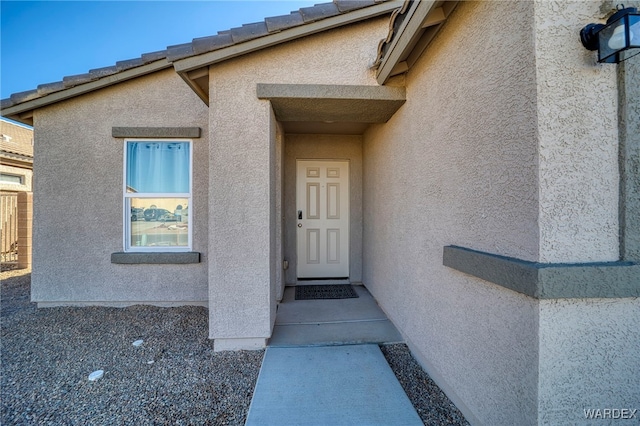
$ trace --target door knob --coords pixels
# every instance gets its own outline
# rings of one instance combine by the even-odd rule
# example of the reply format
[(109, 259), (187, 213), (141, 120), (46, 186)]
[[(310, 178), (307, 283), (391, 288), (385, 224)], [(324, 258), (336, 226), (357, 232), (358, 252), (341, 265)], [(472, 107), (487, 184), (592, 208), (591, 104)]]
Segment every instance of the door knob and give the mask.
[(299, 222), (297, 226), (300, 228), (302, 227), (302, 224), (300, 223)]

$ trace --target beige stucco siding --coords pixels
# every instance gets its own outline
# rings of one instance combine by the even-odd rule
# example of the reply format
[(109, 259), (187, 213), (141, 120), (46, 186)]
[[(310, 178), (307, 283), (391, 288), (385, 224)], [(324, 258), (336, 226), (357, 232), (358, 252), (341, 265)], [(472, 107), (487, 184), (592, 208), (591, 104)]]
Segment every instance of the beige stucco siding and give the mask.
[[(375, 72), (371, 67), (376, 59), (378, 41), (388, 35), (388, 17), (386, 16), (327, 31), (232, 59), (210, 67), (210, 86), (216, 87), (221, 86), (235, 88), (240, 95), (246, 89), (256, 102), (256, 83), (299, 84), (362, 85), (378, 85), (375, 79)], [(220, 102), (220, 96), (211, 95), (210, 99), (212, 104), (216, 101)]]
[(616, 66), (595, 63), (596, 55), (582, 47), (578, 35), (582, 27), (602, 15), (600, 1), (553, 2), (545, 0), (535, 2), (536, 45), (535, 54), (536, 63), (540, 195), (539, 215), (540, 237), (540, 262), (576, 262), (615, 261), (619, 259), (618, 226), (618, 96), (616, 82)]
[(376, 85), (374, 73), (369, 67), (376, 58), (376, 41), (386, 36), (389, 20), (383, 17), (308, 37), (237, 58), (210, 67), (210, 127), (212, 131), (209, 159), (210, 169), (210, 254), (212, 258), (209, 272), (210, 292), (210, 337), (217, 339), (218, 347), (239, 348), (263, 345), (271, 333), (275, 308), (271, 281), (277, 276), (271, 268), (282, 268), (282, 260), (269, 254), (272, 246), (274, 215), (278, 211), (273, 207), (277, 170), (277, 164), (272, 160), (279, 157), (273, 135), (277, 131), (269, 101), (257, 99), (256, 89), (257, 83)]
[(585, 424), (585, 410), (613, 408), (618, 409), (637, 409), (640, 393), (638, 382), (640, 375), (640, 300), (635, 298), (619, 299), (568, 299), (540, 301), (540, 375), (539, 394), (540, 424)]
[[(535, 3), (536, 43), (539, 130), (540, 260), (544, 262), (568, 262), (615, 261), (619, 259), (619, 169), (618, 98), (627, 99), (620, 111), (624, 114), (633, 104), (632, 87), (616, 86), (616, 65), (595, 63), (595, 54), (582, 48), (577, 35), (582, 26), (602, 15), (602, 2), (552, 2), (540, 1)], [(540, 424), (583, 423), (586, 410), (634, 407), (640, 399), (640, 388), (636, 379), (640, 374), (640, 300), (631, 298), (610, 299), (565, 299), (540, 301), (539, 384)]]
[(406, 76), (407, 102), (387, 124), (373, 127), (364, 137), (364, 282), (402, 333), (429, 371), (471, 420), (479, 424), (535, 424), (537, 417), (538, 310), (536, 300), (442, 266), (443, 246), (458, 245), (492, 253), (536, 261), (539, 257), (536, 86), (533, 19), (533, 2), (513, 2), (506, 8), (495, 2), (461, 2), (431, 45)]
[[(171, 69), (107, 88), (35, 111), (35, 168), (39, 176), (34, 183), (34, 263), (32, 279), (32, 299), (38, 302), (49, 303), (193, 303), (204, 304), (207, 300), (207, 284), (208, 162), (208, 109)], [(134, 127), (201, 127), (202, 138), (194, 139), (193, 190), (193, 250), (202, 252), (202, 263), (185, 265), (123, 265), (111, 263), (110, 254), (123, 251), (123, 139), (112, 138), (111, 134), (113, 126)]]
[[(432, 44), (406, 76), (407, 102), (388, 124), (372, 128), (364, 137), (364, 282), (408, 340), (420, 360), (471, 420), (481, 424), (522, 424), (578, 422), (585, 404), (593, 404), (597, 395), (611, 391), (613, 379), (622, 398), (610, 398), (604, 402), (622, 406), (638, 394), (633, 384), (621, 381), (639, 368), (626, 339), (593, 340), (606, 329), (626, 330), (636, 325), (637, 302), (629, 299), (539, 301), (442, 266), (442, 246), (455, 245), (535, 262), (582, 262), (618, 260), (618, 234), (617, 91), (614, 67), (595, 64), (594, 55), (583, 48), (577, 36), (581, 28), (601, 15), (599, 2), (519, 2), (506, 8), (495, 2), (461, 2)], [(593, 381), (588, 373), (608, 362), (613, 353), (617, 359)], [(603, 325), (589, 324), (589, 318), (602, 318)], [(587, 374), (575, 374), (582, 367)]]

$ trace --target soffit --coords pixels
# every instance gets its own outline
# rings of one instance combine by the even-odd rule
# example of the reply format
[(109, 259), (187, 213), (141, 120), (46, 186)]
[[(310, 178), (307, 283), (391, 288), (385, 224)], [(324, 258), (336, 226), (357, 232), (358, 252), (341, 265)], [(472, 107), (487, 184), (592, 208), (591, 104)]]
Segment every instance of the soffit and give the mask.
[(332, 85), (257, 84), (257, 95), (259, 99), (265, 99), (270, 101), (277, 120), (282, 123), (287, 133), (358, 134), (362, 134), (370, 124), (387, 122), (406, 101), (405, 87), (368, 86)]
[(317, 134), (354, 135), (362, 135), (370, 125), (369, 123), (345, 122), (337, 122), (331, 123), (312, 121), (290, 121), (288, 122), (281, 122), (283, 129), (286, 134)]

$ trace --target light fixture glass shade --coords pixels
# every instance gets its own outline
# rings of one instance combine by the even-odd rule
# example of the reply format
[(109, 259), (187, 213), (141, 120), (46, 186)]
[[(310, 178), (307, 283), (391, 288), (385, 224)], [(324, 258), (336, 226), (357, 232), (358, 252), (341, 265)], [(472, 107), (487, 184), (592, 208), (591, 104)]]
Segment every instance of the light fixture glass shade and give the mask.
[(618, 51), (622, 49), (626, 46), (626, 30), (625, 32), (626, 27), (623, 25), (619, 25), (614, 29), (612, 34), (607, 43), (608, 48), (614, 51)]
[(635, 48), (640, 48), (640, 13), (635, 15), (629, 15), (628, 19), (630, 31), (629, 30), (630, 36), (630, 47)]
[(623, 61), (636, 54), (640, 53), (640, 14), (636, 13), (628, 13), (609, 23), (597, 33), (598, 39), (598, 62), (617, 63)]

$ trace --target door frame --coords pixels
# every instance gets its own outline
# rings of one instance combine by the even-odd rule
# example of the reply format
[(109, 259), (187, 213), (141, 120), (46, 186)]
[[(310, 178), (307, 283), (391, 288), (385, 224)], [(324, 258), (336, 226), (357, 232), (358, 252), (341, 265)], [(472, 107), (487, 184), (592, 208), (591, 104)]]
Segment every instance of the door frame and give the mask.
[[(296, 160), (308, 160), (349, 161), (349, 201), (350, 205), (349, 238), (349, 280), (343, 283), (362, 283), (363, 247), (362, 241), (364, 221), (363, 188), (362, 182), (363, 172), (363, 141), (361, 135), (286, 134), (284, 138), (283, 155), (283, 207), (280, 218), (283, 222), (283, 236), (284, 240), (283, 249), (285, 286), (294, 286), (298, 284), (297, 277), (297, 242), (296, 232), (297, 228), (296, 205)], [(305, 280), (299, 283), (308, 284), (313, 283)]]
[[(347, 216), (343, 220), (345, 230), (346, 240), (346, 249), (344, 253), (346, 258), (346, 275), (332, 276), (331, 272), (323, 276), (309, 278), (305, 277), (299, 277), (299, 264), (300, 260), (299, 253), (299, 232), (298, 225), (300, 222), (296, 216), (295, 240), (296, 244), (295, 248), (296, 254), (296, 282), (303, 281), (326, 280), (334, 280), (338, 279), (342, 281), (349, 281), (350, 272), (351, 252), (350, 254), (351, 244), (351, 173), (351, 163), (349, 159), (341, 158), (295, 158), (295, 206), (297, 215), (298, 203), (298, 188), (299, 182), (298, 167), (301, 162), (326, 163), (346, 163), (346, 168), (345, 185), (347, 202), (346, 211), (342, 212)], [(319, 197), (322, 205), (327, 203), (326, 197)], [(308, 206), (308, 199), (305, 204)], [(304, 212), (308, 207), (303, 209)]]

